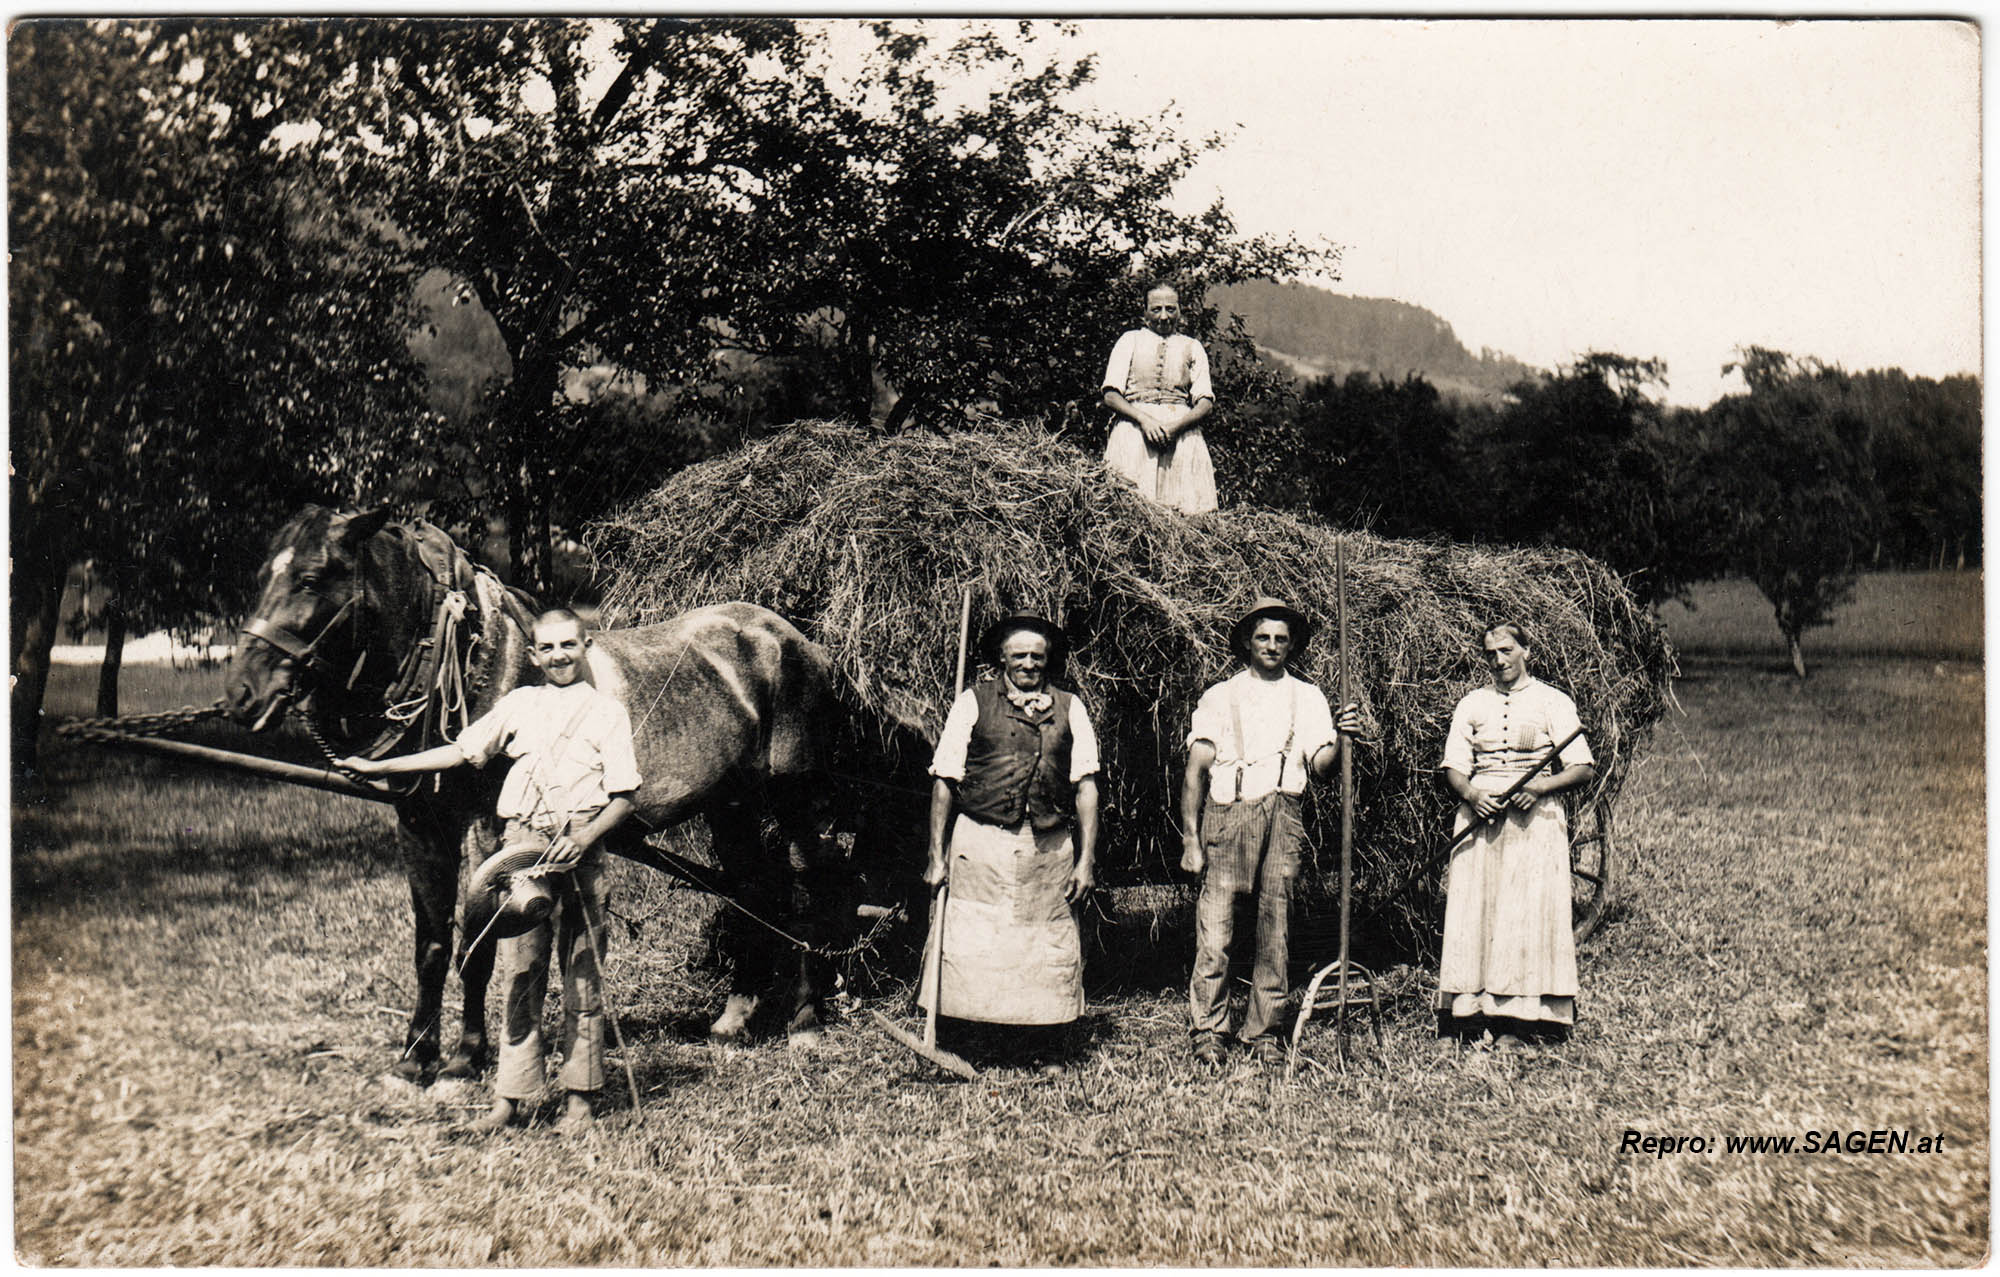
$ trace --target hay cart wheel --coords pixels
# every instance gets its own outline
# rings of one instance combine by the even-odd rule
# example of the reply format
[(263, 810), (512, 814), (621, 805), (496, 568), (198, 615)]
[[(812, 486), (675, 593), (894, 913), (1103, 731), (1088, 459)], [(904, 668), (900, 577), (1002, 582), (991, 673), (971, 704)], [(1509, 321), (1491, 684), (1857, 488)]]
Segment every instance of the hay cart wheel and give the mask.
[(1573, 934), (1576, 942), (1580, 944), (1597, 930), (1604, 918), (1612, 899), (1615, 863), (1612, 812), (1609, 801), (1597, 797), (1571, 814), (1570, 846)]

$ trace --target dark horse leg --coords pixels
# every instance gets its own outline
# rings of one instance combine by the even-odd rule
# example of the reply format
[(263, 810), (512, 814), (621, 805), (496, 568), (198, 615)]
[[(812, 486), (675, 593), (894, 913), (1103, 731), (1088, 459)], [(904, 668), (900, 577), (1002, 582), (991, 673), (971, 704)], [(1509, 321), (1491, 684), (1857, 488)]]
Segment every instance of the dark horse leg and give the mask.
[(827, 786), (816, 781), (792, 781), (772, 794), (784, 845), (777, 851), (785, 860), (788, 930), (813, 948), (795, 952), (796, 964), (780, 963), (780, 970), (793, 973), (787, 1034), (790, 1047), (805, 1049), (817, 1044), (821, 1037), (823, 1000), (833, 989), (833, 962), (825, 954), (841, 946), (852, 934), (855, 902), (849, 867), (831, 835), (832, 811), (826, 800)]
[(457, 880), (455, 857), (438, 849), (434, 830), (425, 828), (421, 818), (405, 814), (405, 858), (414, 923), (414, 966), (417, 995), (396, 1072), (412, 1080), (420, 1080), (435, 1064), (440, 1054), (442, 999), (448, 966)]
[[(481, 821), (462, 831), (427, 809), (417, 808), (405, 814), (407, 870), (414, 918), (414, 960), (418, 994), (397, 1068), (403, 1076), (420, 1080), (441, 1055), (443, 996), (449, 967), (463, 849), (491, 842)], [(485, 990), (492, 964), (490, 943), (466, 965), (462, 976), (466, 997), (461, 1040), (444, 1069), (444, 1076), (467, 1076), (484, 1064), (487, 1052), (484, 1020)]]
[[(779, 898), (775, 878), (762, 845), (760, 816), (746, 804), (720, 801), (706, 811), (715, 857), (732, 898), (759, 917), (773, 918)], [(718, 922), (721, 952), (732, 968), (730, 991), (724, 1009), (710, 1027), (710, 1038), (725, 1042), (740, 1042), (747, 1033), (771, 974), (771, 944), (780, 942), (755, 922), (726, 907)]]
[[(776, 843), (765, 842), (761, 811), (747, 804), (719, 804), (708, 813), (717, 858), (725, 871), (732, 895), (743, 907), (815, 950), (834, 949), (851, 928), (853, 901), (845, 888), (847, 867), (828, 837), (830, 809), (823, 784), (802, 777), (769, 782), (764, 793), (780, 827)], [(786, 996), (786, 1027), (789, 1045), (808, 1048), (820, 1039), (821, 1002), (831, 985), (831, 962), (822, 954), (803, 949), (760, 923), (729, 909), (721, 920), (722, 948), (732, 967), (731, 992), (723, 1013), (709, 1029), (714, 1038), (731, 1042), (743, 1037), (765, 993), (778, 986)]]

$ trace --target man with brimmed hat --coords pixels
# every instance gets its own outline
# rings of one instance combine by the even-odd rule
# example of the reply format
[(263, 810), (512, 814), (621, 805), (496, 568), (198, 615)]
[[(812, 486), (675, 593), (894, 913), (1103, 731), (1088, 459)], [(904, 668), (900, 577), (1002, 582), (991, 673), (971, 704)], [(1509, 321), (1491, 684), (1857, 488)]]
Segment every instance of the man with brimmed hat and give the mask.
[(1249, 893), (1257, 899), (1255, 967), (1248, 1009), (1238, 1035), (1261, 1063), (1284, 1058), (1276, 1024), (1287, 994), (1289, 907), (1303, 841), (1302, 796), (1311, 776), (1324, 776), (1337, 761), (1341, 735), (1354, 736), (1360, 725), (1355, 705), (1344, 706), (1337, 725), (1323, 693), (1289, 669), (1312, 635), (1307, 617), (1279, 600), (1263, 596), (1238, 621), (1231, 631), (1231, 649), (1245, 668), (1205, 691), (1192, 717), (1182, 795), (1183, 869), (1203, 876), (1196, 917), (1196, 950), (1189, 991), (1194, 1056), (1211, 1069), (1225, 1064), (1229, 1017), (1227, 975), (1237, 899)]
[[(1098, 744), (1088, 713), (1077, 696), (1052, 684), (1067, 647), (1061, 630), (1043, 617), (1020, 614), (987, 628), (979, 646), (997, 674), (961, 691), (948, 713), (930, 768), (934, 778), (926, 883), (947, 885), (937, 981), (939, 1015), (965, 1020), (1022, 1026), (1068, 1024), (1084, 1010), (1081, 947), (1074, 909), (1093, 887), (1098, 825)], [(920, 987), (926, 1010), (932, 983), (928, 970)]]
[(552, 942), (559, 950), (564, 981), (561, 1083), (568, 1094), (561, 1126), (572, 1130), (592, 1123), (591, 1096), (603, 1088), (606, 1021), (600, 971), (603, 907), (601, 839), (631, 814), (631, 795), (640, 785), (628, 714), (620, 700), (599, 691), (586, 677), (585, 656), (591, 642), (575, 612), (556, 608), (536, 618), (530, 657), (546, 681), (514, 689), (449, 743), (415, 754), (378, 760), (351, 756), (338, 765), (364, 776), (439, 771), (460, 765), (482, 766), (503, 751), (513, 760), (498, 798), (497, 814), (505, 823), (501, 850), (478, 868), (468, 889), (464, 925), (468, 948), (494, 938), (506, 997), (505, 1027), (496, 1068), (494, 1107), (474, 1128), (494, 1132), (515, 1122), (518, 1105), (539, 1095), (543, 1086), (545, 1045), (541, 1031)]

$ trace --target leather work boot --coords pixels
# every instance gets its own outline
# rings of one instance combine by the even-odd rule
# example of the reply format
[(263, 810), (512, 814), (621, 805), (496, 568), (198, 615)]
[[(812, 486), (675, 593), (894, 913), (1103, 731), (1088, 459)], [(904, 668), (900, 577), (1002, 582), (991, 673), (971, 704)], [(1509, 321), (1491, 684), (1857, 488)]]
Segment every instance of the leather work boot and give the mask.
[(1259, 1065), (1271, 1065), (1282, 1064), (1286, 1058), (1285, 1048), (1276, 1036), (1265, 1035), (1258, 1038), (1252, 1045), (1251, 1050), (1252, 1057)]
[(1195, 1034), (1192, 1051), (1195, 1061), (1209, 1071), (1219, 1071), (1228, 1064), (1227, 1050), (1219, 1035), (1211, 1032)]

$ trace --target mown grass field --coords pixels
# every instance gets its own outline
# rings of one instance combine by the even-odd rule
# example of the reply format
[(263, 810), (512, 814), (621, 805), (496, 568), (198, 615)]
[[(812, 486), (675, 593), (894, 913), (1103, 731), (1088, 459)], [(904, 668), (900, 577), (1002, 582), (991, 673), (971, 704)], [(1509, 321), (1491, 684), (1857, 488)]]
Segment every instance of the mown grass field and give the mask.
[[(722, 983), (700, 960), (705, 904), (630, 868), (616, 909), (642, 929), (618, 928), (609, 972), (645, 1105), (635, 1119), (615, 1068), (607, 1122), (579, 1141), (536, 1128), (485, 1141), (458, 1133), (486, 1100), (481, 1087), (417, 1089), (386, 1079), (410, 1000), (409, 919), (387, 812), (358, 802), (55, 745), (47, 795), (14, 809), (14, 1091), (17, 1257), (40, 1264), (1207, 1265), (1968, 1265), (1988, 1252), (1990, 1213), (1982, 670), (1973, 660), (1854, 657), (1825, 642), (1804, 684), (1681, 628), (1684, 714), (1664, 723), (1621, 803), (1622, 905), (1583, 955), (1582, 1025), (1567, 1047), (1459, 1056), (1434, 1042), (1422, 969), (1397, 970), (1385, 1052), (1348, 1071), (1310, 1066), (1291, 1084), (1247, 1064), (1215, 1081), (1189, 1067), (1174, 934), (1122, 984), (1096, 988), (1066, 1072), (990, 1055), (980, 1083), (948, 1081), (883, 1035), (854, 1004), (817, 1055), (714, 1048), (700, 1038)], [(1944, 1136), (1942, 1153), (1621, 1155), (1625, 1130), (1706, 1137), (1884, 1129)], [(198, 677), (131, 669), (128, 710), (208, 699)], [(90, 670), (63, 677), (51, 710), (85, 712)], [(1330, 1064), (1331, 1040), (1312, 1030), (1308, 1053)], [(1848, 636), (1856, 651), (1897, 636)], [(1136, 891), (1125, 925), (1144, 930)]]

